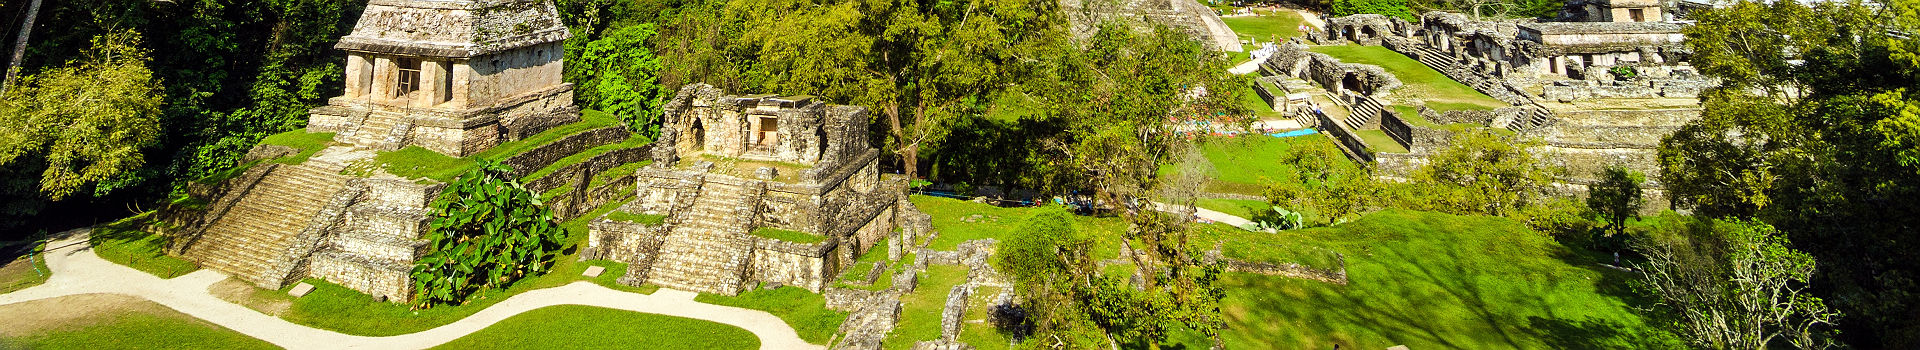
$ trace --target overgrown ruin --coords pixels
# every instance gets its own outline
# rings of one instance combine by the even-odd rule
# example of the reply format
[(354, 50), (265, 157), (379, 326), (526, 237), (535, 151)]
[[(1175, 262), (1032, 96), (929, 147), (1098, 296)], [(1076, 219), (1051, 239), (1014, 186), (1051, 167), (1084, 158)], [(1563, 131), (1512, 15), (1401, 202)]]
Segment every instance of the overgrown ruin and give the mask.
[[(1489, 110), (1429, 108), (1423, 100), (1395, 91), (1399, 84), (1377, 66), (1345, 63), (1326, 55), (1308, 51), (1303, 42), (1285, 43), (1264, 65), (1255, 90), (1278, 109), (1331, 135), (1356, 160), (1376, 162), (1381, 177), (1400, 180), (1425, 163), (1427, 156), (1447, 146), (1461, 124), (1496, 129), (1543, 141), (1534, 151), (1551, 164), (1567, 168), (1561, 190), (1577, 194), (1607, 166), (1623, 166), (1659, 178), (1656, 150), (1661, 139), (1700, 115), (1698, 93), (1717, 83), (1700, 75), (1687, 62), (1690, 53), (1682, 42), (1685, 22), (1665, 21), (1682, 15), (1657, 2), (1574, 0), (1567, 7), (1590, 12), (1565, 15), (1561, 18), (1588, 22), (1536, 22), (1529, 20), (1475, 20), (1461, 13), (1431, 12), (1422, 15), (1419, 24), (1379, 15), (1359, 15), (1330, 19), (1324, 32), (1309, 33), (1306, 40), (1320, 44), (1380, 45), (1413, 59), (1508, 106)], [(1383, 131), (1395, 145), (1373, 145), (1356, 134), (1371, 130)], [(1656, 180), (1649, 183), (1650, 208), (1664, 204), (1662, 185)]]

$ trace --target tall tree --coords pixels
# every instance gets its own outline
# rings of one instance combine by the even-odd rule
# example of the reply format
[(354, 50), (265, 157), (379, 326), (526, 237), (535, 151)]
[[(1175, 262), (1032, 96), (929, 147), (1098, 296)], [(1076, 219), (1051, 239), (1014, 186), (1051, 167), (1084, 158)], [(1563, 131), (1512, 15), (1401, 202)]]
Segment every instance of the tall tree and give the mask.
[(1803, 349), (1824, 347), (1829, 339), (1822, 334), (1838, 316), (1819, 299), (1803, 292), (1816, 269), (1813, 256), (1790, 248), (1786, 238), (1772, 227), (1760, 222), (1706, 220), (1666, 216), (1633, 246), (1647, 258), (1639, 267), (1643, 282), (1668, 312), (1678, 316), (1681, 332), (1697, 346), (1714, 349), (1770, 349), (1782, 344)]
[(1830, 301), (1849, 318), (1841, 324), (1841, 337), (1858, 347), (1909, 348), (1920, 346), (1920, 322), (1912, 317), (1920, 308), (1920, 273), (1920, 262), (1910, 257), (1920, 246), (1914, 235), (1920, 224), (1920, 204), (1906, 199), (1920, 196), (1920, 136), (1919, 96), (1910, 91), (1920, 84), (1920, 62), (1913, 53), (1920, 45), (1909, 33), (1920, 32), (1920, 3), (1908, 1), (1760, 2), (1743, 1), (1694, 14), (1700, 23), (1686, 30), (1694, 64), (1706, 75), (1721, 79), (1721, 85), (1702, 94), (1705, 109), (1700, 119), (1685, 126), (1661, 142), (1662, 182), (1668, 185), (1675, 206), (1706, 217), (1762, 220), (1784, 232), (1823, 265), (1808, 292)]
[(1588, 186), (1587, 202), (1589, 209), (1598, 214), (1605, 225), (1604, 228), (1610, 236), (1623, 234), (1626, 228), (1626, 222), (1637, 216), (1645, 202), (1641, 186), (1645, 180), (1645, 176), (1631, 169), (1616, 165), (1607, 167), (1601, 171), (1599, 182)]
[(59, 200), (93, 185), (93, 192), (111, 192), (113, 182), (144, 165), (143, 152), (159, 138), (160, 85), (146, 65), (148, 60), (137, 33), (129, 30), (114, 32), (94, 38), (93, 46), (84, 59), (25, 77), (0, 100), (0, 166), (24, 159), (45, 159), (46, 165), (40, 177), (40, 191), (51, 199)]

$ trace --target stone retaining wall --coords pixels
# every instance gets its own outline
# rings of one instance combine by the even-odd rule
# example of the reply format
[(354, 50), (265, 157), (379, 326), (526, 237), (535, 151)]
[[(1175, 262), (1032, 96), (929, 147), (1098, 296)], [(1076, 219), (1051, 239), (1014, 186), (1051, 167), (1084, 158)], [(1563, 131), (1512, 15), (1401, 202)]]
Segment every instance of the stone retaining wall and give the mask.
[(611, 126), (587, 131), (567, 136), (555, 141), (507, 158), (501, 162), (513, 169), (509, 174), (510, 178), (518, 179), (542, 169), (558, 160), (597, 146), (622, 142), (632, 134), (622, 126)]

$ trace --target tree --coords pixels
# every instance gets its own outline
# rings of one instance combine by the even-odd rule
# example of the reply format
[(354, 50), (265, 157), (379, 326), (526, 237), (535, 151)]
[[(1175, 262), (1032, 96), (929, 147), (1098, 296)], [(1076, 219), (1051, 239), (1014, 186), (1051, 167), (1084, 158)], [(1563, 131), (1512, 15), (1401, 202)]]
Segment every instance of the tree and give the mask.
[(569, 65), (569, 69), (579, 69), (586, 78), (578, 84), (578, 99), (597, 109), (614, 115), (627, 123), (630, 129), (650, 138), (657, 135), (663, 103), (667, 93), (657, 80), (657, 76), (662, 67), (661, 60), (646, 46), (646, 41), (656, 34), (651, 24), (640, 24), (613, 30), (603, 38), (590, 42), (578, 56), (579, 61)]
[(1431, 193), (1430, 202), (1423, 205), (1428, 209), (1465, 215), (1505, 215), (1537, 202), (1544, 197), (1547, 186), (1561, 169), (1542, 166), (1539, 158), (1529, 151), (1538, 141), (1516, 140), (1514, 136), (1503, 136), (1485, 129), (1473, 129), (1454, 135), (1452, 144), (1432, 156), (1428, 165), (1416, 170), (1413, 175), (1413, 183), (1419, 190)]
[(1633, 245), (1648, 260), (1639, 266), (1643, 286), (1651, 290), (1663, 309), (1679, 317), (1681, 333), (1697, 346), (1716, 349), (1770, 349), (1782, 343), (1798, 348), (1825, 347), (1827, 339), (1821, 334), (1840, 315), (1826, 307), (1823, 301), (1806, 293), (1806, 285), (1816, 271), (1813, 256), (1790, 248), (1788, 240), (1771, 226), (1758, 222), (1689, 219), (1677, 216), (1667, 216), (1650, 232)]
[(505, 287), (522, 278), (544, 273), (560, 252), (565, 232), (554, 219), (550, 210), (537, 199), (536, 195), (508, 176), (511, 169), (497, 162), (483, 161), (479, 166), (451, 183), (430, 206), (428, 233), (423, 238), (429, 242), (432, 251), (416, 260), (410, 275), (413, 283), (415, 308), (465, 304), (471, 295), (486, 290)]
[(1703, 114), (1661, 142), (1662, 183), (1666, 184), (1675, 208), (1706, 217), (1764, 221), (1784, 233), (1822, 264), (1823, 273), (1810, 290), (1850, 317), (1839, 332), (1846, 342), (1859, 347), (1912, 348), (1920, 345), (1920, 322), (1911, 317), (1920, 307), (1920, 268), (1909, 255), (1920, 248), (1911, 229), (1920, 226), (1920, 204), (1904, 199), (1920, 196), (1920, 143), (1915, 142), (1918, 99), (1912, 93), (1920, 66), (1913, 53), (1920, 45), (1908, 34), (1920, 30), (1920, 4), (1908, 1), (1770, 2), (1743, 1), (1697, 13), (1698, 24), (1685, 30), (1693, 64), (1704, 74), (1721, 80), (1720, 86), (1702, 93)]
[(93, 184), (93, 192), (99, 194), (112, 191), (115, 181), (144, 166), (144, 149), (156, 143), (161, 134), (157, 118), (163, 103), (158, 94), (162, 87), (147, 67), (146, 51), (139, 48), (140, 36), (132, 31), (119, 31), (96, 37), (86, 57), (62, 67), (50, 69), (24, 78), (0, 100), (0, 166), (28, 158), (45, 161), (46, 165), (39, 179), (39, 191), (54, 200), (60, 200)]
[(1334, 225), (1379, 205), (1384, 188), (1374, 181), (1369, 169), (1342, 160), (1346, 156), (1333, 147), (1300, 147), (1280, 156), (1282, 162), (1292, 167), (1293, 173), (1274, 183), (1265, 193), (1272, 205), (1296, 208), (1310, 208), (1325, 219), (1324, 225)]
[[(1053, 106), (1043, 122), (1058, 124), (1062, 131), (1043, 140), (1037, 162), (1049, 175), (1043, 188), (1085, 190), (1130, 224), (1121, 243), (1145, 282), (1138, 288), (1115, 283), (1094, 285), (1102, 291), (1083, 299), (1087, 317), (1112, 344), (1156, 344), (1164, 340), (1170, 327), (1177, 325), (1214, 338), (1224, 323), (1217, 306), (1224, 292), (1213, 284), (1222, 270), (1218, 264), (1205, 262), (1189, 241), (1188, 218), (1154, 211), (1150, 200), (1171, 193), (1193, 192), (1176, 186), (1196, 186), (1200, 182), (1163, 178), (1158, 169), (1176, 160), (1186, 141), (1169, 121), (1193, 117), (1247, 115), (1235, 96), (1246, 81), (1225, 72), (1226, 60), (1180, 32), (1160, 25), (1146, 34), (1111, 23), (1096, 31), (1083, 48), (1066, 53), (1056, 79), (1036, 82), (1032, 92)], [(1192, 207), (1191, 200), (1171, 204), (1177, 207)]]
[(1378, 14), (1412, 21), (1417, 19), (1406, 0), (1333, 0), (1330, 12), (1335, 16), (1345, 16), (1357, 14)]
[(1604, 229), (1611, 235), (1623, 234), (1626, 228), (1626, 222), (1637, 216), (1644, 202), (1641, 186), (1645, 179), (1643, 175), (1631, 169), (1616, 165), (1608, 167), (1601, 171), (1599, 182), (1588, 186), (1587, 206), (1597, 214), (1605, 224)]

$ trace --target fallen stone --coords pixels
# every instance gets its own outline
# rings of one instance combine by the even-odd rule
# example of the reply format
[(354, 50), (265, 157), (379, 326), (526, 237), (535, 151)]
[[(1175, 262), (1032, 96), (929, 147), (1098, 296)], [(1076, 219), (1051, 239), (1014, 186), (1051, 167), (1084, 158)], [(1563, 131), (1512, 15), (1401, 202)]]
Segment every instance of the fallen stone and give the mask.
[(588, 277), (598, 277), (605, 272), (605, 268), (601, 266), (591, 266), (583, 271), (582, 275)]
[(297, 285), (290, 290), (289, 293), (291, 296), (298, 298), (308, 294), (315, 288), (313, 285), (304, 282)]

